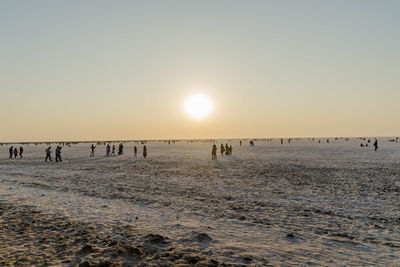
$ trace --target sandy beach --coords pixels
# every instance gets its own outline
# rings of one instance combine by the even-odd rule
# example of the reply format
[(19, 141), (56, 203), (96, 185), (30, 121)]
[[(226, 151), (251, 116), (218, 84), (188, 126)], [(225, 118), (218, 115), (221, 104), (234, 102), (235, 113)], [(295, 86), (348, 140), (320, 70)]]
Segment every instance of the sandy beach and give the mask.
[[(97, 145), (95, 157), (89, 157), (91, 142), (62, 147), (63, 162), (44, 162), (46, 145), (24, 145), (24, 159), (8, 159), (8, 145), (1, 146), (0, 176), (0, 265), (5, 266), (283, 266), (301, 265), (338, 266), (400, 266), (400, 145), (381, 137), (379, 150), (375, 152), (372, 147), (360, 148), (360, 140), (353, 138), (348, 141), (331, 139), (329, 143), (303, 139), (281, 145), (278, 139), (262, 142), (257, 140), (251, 148), (246, 140), (241, 147), (238, 140), (217, 140), (217, 145), (228, 143), (233, 146), (233, 156), (220, 156), (219, 151), (217, 160), (211, 160), (211, 143), (180, 142), (168, 144), (164, 142), (147, 142), (148, 158), (141, 157), (142, 145), (134, 143), (124, 143), (124, 156), (105, 157), (105, 145)], [(137, 159), (133, 154), (133, 145), (138, 145), (139, 151)]]

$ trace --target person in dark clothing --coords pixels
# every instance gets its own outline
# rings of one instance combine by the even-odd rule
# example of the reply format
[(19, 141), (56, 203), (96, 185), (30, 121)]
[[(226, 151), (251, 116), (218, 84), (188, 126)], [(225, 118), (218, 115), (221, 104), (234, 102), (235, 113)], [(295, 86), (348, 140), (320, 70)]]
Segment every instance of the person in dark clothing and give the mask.
[(106, 149), (106, 156), (109, 157), (110, 155), (111, 148), (109, 144), (107, 144)]
[(57, 146), (55, 153), (56, 153), (56, 162), (60, 161), (60, 162), (62, 161), (61, 156), (61, 148), (62, 148), (61, 146)]
[(45, 161), (46, 163), (48, 158), (51, 162), (52, 161), (51, 156), (51, 146), (50, 146), (45, 150), (46, 154), (46, 155)]
[(18, 149), (16, 148), (14, 148), (14, 158), (17, 158), (18, 154)]
[(12, 159), (13, 157), (13, 150), (14, 152), (13, 147), (12, 145), (9, 150), (9, 159)]
[(120, 143), (118, 153), (118, 155), (122, 155), (123, 153), (123, 145), (124, 144)]
[(96, 146), (95, 147), (93, 143), (91, 146), (91, 152), (90, 157), (94, 157), (94, 153)]
[(146, 158), (147, 156), (147, 148), (145, 145), (143, 148), (143, 157)]
[(134, 146), (134, 153), (135, 159), (137, 156), (137, 148), (138, 147)]
[(373, 144), (375, 148), (375, 152), (378, 148), (378, 142), (376, 138), (375, 141)]
[(22, 147), (22, 145), (19, 150), (19, 151), (20, 158), (24, 158), (23, 157), (22, 155), (24, 151)]

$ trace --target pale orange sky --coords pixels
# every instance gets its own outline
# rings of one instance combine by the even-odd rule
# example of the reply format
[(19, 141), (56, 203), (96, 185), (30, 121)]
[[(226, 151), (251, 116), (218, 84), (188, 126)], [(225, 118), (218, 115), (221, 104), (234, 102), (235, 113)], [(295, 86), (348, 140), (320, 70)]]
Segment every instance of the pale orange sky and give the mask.
[[(0, 6), (0, 90), (1, 94), (0, 117), (1, 124), (0, 141), (151, 139), (326, 136), (400, 136), (400, 79), (398, 73), (400, 62), (398, 50), (400, 46), (400, 3), (396, 1), (243, 1), (239, 2), (225, 1), (118, 1), (118, 5), (109, 1), (1, 1)], [(198, 91), (213, 100), (214, 110), (209, 117), (197, 121), (188, 117), (183, 108), (185, 98)]]

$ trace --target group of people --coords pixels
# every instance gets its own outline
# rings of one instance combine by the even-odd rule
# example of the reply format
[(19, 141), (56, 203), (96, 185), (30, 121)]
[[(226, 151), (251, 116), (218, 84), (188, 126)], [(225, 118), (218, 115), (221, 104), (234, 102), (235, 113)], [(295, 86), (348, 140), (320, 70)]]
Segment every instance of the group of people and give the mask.
[(19, 153), (20, 158), (24, 157), (22, 156), (24, 151), (22, 147), (22, 145), (19, 149), (19, 152), (18, 149), (15, 147), (15, 149), (12, 145), (9, 149), (9, 159), (12, 159), (14, 155), (14, 158), (18, 158), (17, 157)]
[[(225, 144), (225, 147), (222, 143), (220, 149), (221, 155), (232, 155), (232, 145)], [(217, 159), (217, 146), (214, 144), (212, 148), (212, 160)]]
[[(61, 151), (62, 147), (61, 146), (57, 146), (56, 150), (55, 151), (56, 158), (55, 160), (56, 162), (60, 162), (62, 161), (61, 156)], [(45, 162), (47, 162), (47, 160), (52, 161), (51, 154), (52, 153), (51, 146), (50, 146), (45, 150), (46, 154)]]
[[(375, 152), (378, 148), (378, 142), (376, 138), (373, 144)], [(368, 143), (372, 142), (370, 140), (369, 138), (368, 141), (365, 145), (362, 143), (361, 142), (360, 147), (368, 147)]]
[[(115, 155), (115, 152), (116, 148), (114, 144), (111, 148), (110, 144), (107, 144), (106, 149), (106, 155), (107, 157)], [(121, 142), (118, 149), (118, 155), (123, 155), (123, 145)], [(145, 144), (143, 147), (143, 157), (146, 158), (147, 156), (147, 148)], [(94, 155), (94, 151), (95, 147), (92, 143), (91, 149), (91, 153), (90, 156), (93, 157)], [(136, 146), (134, 146), (134, 156), (137, 157), (137, 154), (138, 150)]]

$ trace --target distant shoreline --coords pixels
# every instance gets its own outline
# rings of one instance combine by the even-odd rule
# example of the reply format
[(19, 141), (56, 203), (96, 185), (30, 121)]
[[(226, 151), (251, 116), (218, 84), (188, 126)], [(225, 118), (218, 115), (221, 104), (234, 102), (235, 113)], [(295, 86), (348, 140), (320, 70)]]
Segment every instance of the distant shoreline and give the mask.
[(188, 142), (186, 141), (195, 142), (208, 142), (216, 140), (238, 140), (236, 141), (244, 140), (242, 141), (251, 140), (257, 141), (278, 140), (282, 139), (286, 140), (291, 139), (291, 140), (318, 139), (352, 139), (375, 138), (395, 138), (398, 136), (358, 136), (344, 137), (327, 136), (323, 137), (264, 137), (259, 137), (253, 138), (249, 137), (237, 138), (208, 138), (202, 139), (198, 138), (168, 139), (136, 139), (126, 140), (128, 139), (120, 140), (74, 140), (44, 141), (10, 141), (0, 142), (0, 145), (15, 144), (22, 144), (26, 145), (31, 144), (37, 144), (60, 143), (76, 144), (83, 143), (98, 143), (96, 142), (105, 143), (117, 143), (140, 142), (169, 142), (167, 141), (176, 142)]

